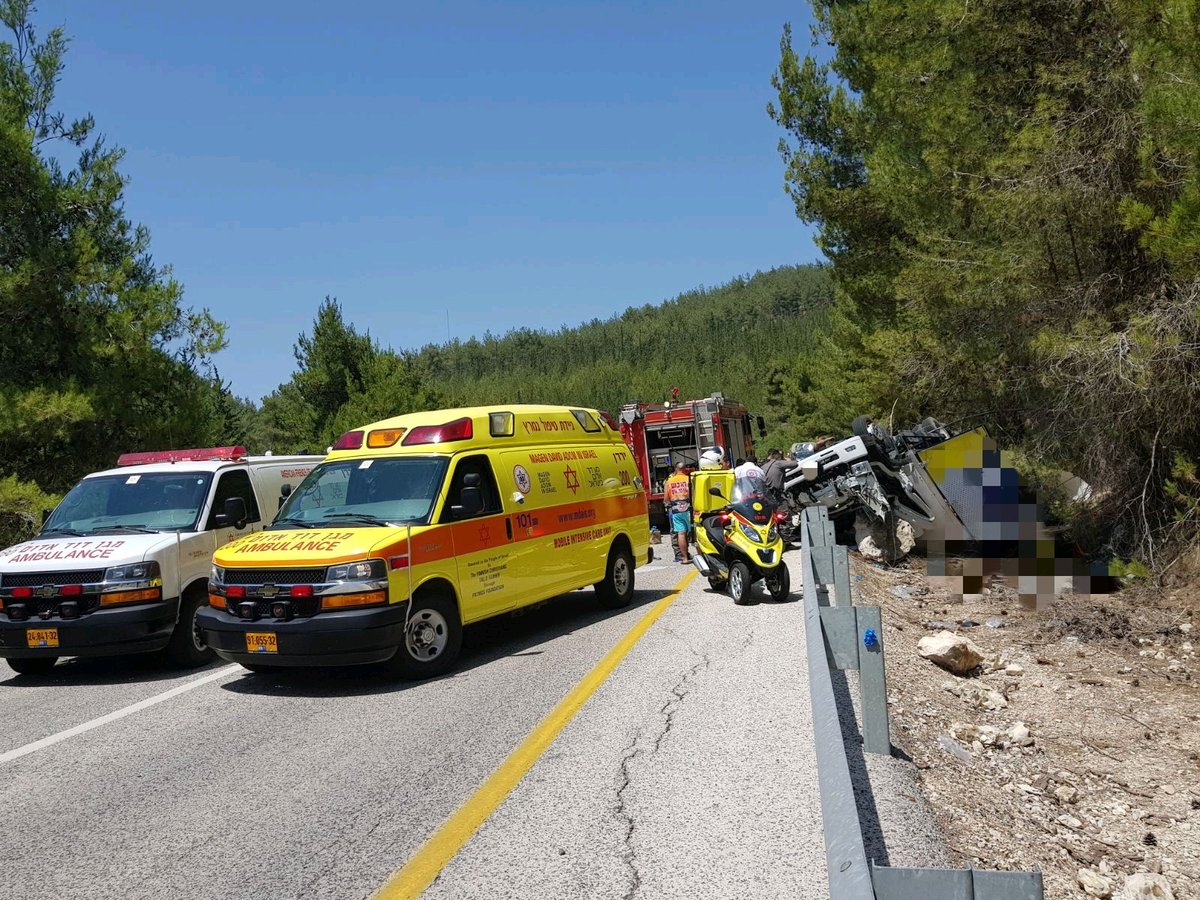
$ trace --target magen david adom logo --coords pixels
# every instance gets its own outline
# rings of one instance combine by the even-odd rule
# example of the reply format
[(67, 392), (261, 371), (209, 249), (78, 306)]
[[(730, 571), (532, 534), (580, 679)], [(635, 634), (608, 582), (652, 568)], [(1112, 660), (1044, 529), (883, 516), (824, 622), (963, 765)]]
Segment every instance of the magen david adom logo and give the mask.
[(519, 491), (523, 494), (527, 494), (531, 488), (531, 481), (527, 470), (521, 465), (516, 465), (513, 471), (515, 483)]

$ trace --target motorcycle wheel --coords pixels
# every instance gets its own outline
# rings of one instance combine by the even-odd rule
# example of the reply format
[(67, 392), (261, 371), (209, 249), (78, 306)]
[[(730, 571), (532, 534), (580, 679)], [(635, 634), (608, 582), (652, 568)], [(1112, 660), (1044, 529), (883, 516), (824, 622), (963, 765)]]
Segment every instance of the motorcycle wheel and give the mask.
[(775, 571), (765, 577), (766, 586), (773, 600), (777, 602), (786, 601), (790, 595), (790, 573), (785, 563), (777, 567)]
[(742, 561), (734, 561), (730, 567), (728, 581), (728, 592), (736, 605), (745, 605), (750, 601), (752, 584), (749, 569)]

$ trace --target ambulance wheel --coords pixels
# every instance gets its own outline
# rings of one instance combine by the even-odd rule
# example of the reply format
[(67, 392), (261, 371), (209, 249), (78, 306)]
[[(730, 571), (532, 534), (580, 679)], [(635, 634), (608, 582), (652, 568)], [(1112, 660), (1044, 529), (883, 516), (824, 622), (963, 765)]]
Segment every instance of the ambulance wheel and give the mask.
[(48, 675), (57, 663), (59, 657), (38, 657), (36, 658), (11, 658), (6, 660), (10, 668), (17, 673), (23, 675)]
[(790, 573), (786, 565), (782, 563), (772, 573), (766, 576), (764, 580), (767, 588), (773, 600), (780, 602), (786, 601), (790, 595)]
[(206, 664), (215, 658), (215, 654), (207, 644), (197, 622), (198, 611), (207, 603), (207, 593), (202, 590), (187, 590), (182, 598), (179, 617), (164, 654), (167, 661), (170, 665), (181, 668), (193, 668)]
[(728, 589), (731, 597), (737, 605), (745, 605), (749, 602), (751, 595), (752, 582), (749, 570), (746, 564), (740, 561), (736, 561), (731, 564), (728, 579)]
[(428, 678), (444, 674), (452, 668), (458, 657), (462, 646), (463, 632), (457, 608), (453, 600), (440, 593), (419, 592), (412, 602), (403, 641), (392, 658), (382, 664), (389, 674), (412, 680)]
[(609, 553), (605, 579), (595, 585), (600, 605), (607, 609), (616, 609), (625, 607), (631, 601), (634, 589), (634, 578), (635, 566), (633, 557), (626, 546), (614, 545)]

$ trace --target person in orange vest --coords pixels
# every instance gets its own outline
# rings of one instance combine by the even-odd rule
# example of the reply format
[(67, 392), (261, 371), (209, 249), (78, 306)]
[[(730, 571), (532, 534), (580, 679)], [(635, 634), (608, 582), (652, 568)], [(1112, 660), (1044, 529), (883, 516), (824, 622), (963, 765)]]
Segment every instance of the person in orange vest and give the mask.
[(688, 536), (690, 525), (690, 484), (684, 462), (676, 462), (674, 474), (667, 479), (664, 486), (665, 499), (668, 506), (671, 527), (676, 539), (678, 562), (685, 564), (692, 564), (688, 547)]

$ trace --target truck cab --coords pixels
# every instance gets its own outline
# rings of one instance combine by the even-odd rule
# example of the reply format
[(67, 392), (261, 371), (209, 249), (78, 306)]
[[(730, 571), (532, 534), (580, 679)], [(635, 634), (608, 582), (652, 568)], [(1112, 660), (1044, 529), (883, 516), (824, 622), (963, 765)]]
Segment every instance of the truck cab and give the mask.
[(65, 496), (34, 539), (0, 551), (0, 654), (18, 674), (47, 674), (61, 656), (107, 656), (160, 651), (176, 666), (200, 666), (214, 657), (194, 623), (197, 610), (207, 602), (207, 582), (214, 550), (236, 537), (260, 530), (274, 515), (288, 491), (302, 481), (322, 457), (248, 457), (243, 446), (123, 454), (116, 468), (87, 475)]

